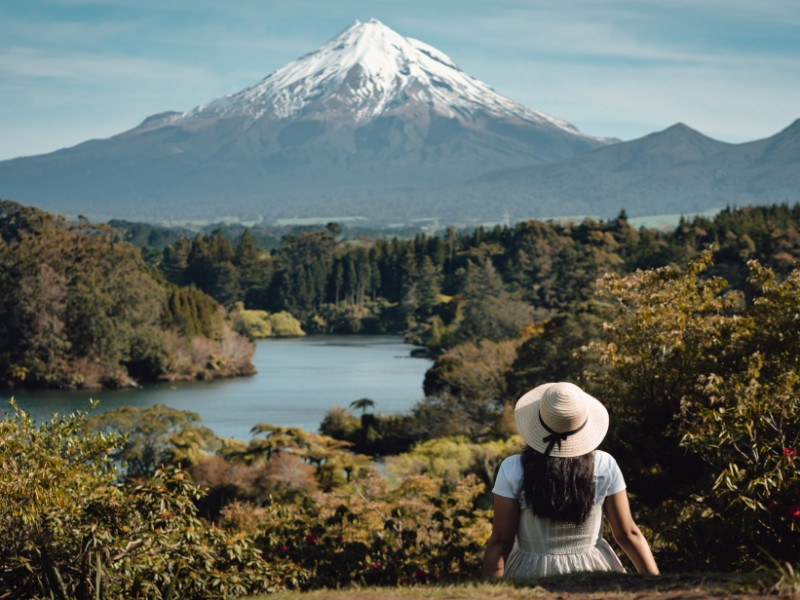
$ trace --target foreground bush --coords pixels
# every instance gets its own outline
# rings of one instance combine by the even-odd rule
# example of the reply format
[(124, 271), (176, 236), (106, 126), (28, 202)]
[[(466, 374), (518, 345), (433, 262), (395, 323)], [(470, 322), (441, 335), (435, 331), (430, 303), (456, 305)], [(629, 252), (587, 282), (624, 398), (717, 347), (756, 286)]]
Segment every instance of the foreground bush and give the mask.
[(259, 508), (238, 504), (230, 505), (223, 513), (222, 526), (253, 535), (265, 554), (302, 567), (310, 575), (301, 588), (336, 588), (349, 585), (406, 585), (433, 582), (474, 580), (480, 574), (479, 564), (491, 528), (487, 512), (475, 509), (475, 500), (485, 489), (474, 476), (468, 476), (449, 492), (438, 479), (424, 475), (408, 476), (397, 486), (390, 486), (385, 478), (374, 473), (353, 484), (349, 494), (338, 491), (311, 494), (305, 502), (274, 504)]
[(14, 412), (4, 414), (0, 426), (0, 528), (3, 538), (0, 547), (0, 588), (4, 598), (149, 598), (222, 598), (270, 592), (289, 583), (297, 586), (300, 572), (289, 560), (269, 564), (246, 536), (212, 527), (197, 517), (194, 502), (201, 493), (182, 470), (157, 471), (151, 478), (137, 483), (120, 483), (109, 455), (122, 443), (122, 436), (86, 432), (86, 415), (81, 412), (68, 417), (56, 417), (37, 428), (28, 415), (14, 407)]
[(605, 341), (592, 344), (604, 369), (594, 374), (596, 394), (607, 401), (613, 416), (608, 441), (617, 459), (626, 467), (626, 480), (650, 512), (642, 521), (656, 533), (656, 544), (673, 554), (679, 568), (744, 569), (777, 561), (795, 563), (800, 555), (800, 474), (797, 461), (800, 433), (800, 270), (794, 270), (782, 281), (757, 261), (748, 261), (752, 291), (747, 295), (731, 289), (726, 280), (704, 274), (712, 264), (712, 252), (706, 251), (682, 270), (672, 267), (639, 272), (625, 277), (609, 276), (599, 283), (600, 297), (612, 300), (613, 311), (605, 326)]

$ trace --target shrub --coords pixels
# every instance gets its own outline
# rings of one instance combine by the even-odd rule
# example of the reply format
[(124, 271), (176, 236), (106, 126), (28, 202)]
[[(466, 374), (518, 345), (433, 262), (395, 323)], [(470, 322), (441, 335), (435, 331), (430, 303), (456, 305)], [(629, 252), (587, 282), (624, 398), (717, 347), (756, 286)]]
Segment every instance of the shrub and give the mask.
[(137, 484), (119, 482), (110, 455), (124, 439), (119, 434), (87, 433), (85, 412), (53, 419), (37, 428), (27, 414), (14, 407), (14, 413), (6, 413), (0, 423), (0, 527), (4, 533), (0, 552), (0, 589), (4, 589), (4, 598), (76, 598), (111, 597), (140, 598), (220, 598), (272, 591), (298, 580), (301, 572), (289, 562), (269, 563), (245, 536), (218, 529), (197, 518), (194, 502), (202, 493), (181, 470), (158, 471), (150, 478)]
[(256, 510), (257, 519), (246, 518), (240, 509), (229, 512), (222, 524), (254, 527), (259, 532), (257, 542), (265, 554), (282, 557), (290, 563), (296, 563), (308, 572), (308, 579), (300, 583), (302, 588), (340, 587), (353, 584), (380, 585), (404, 585), (440, 581), (474, 580), (491, 525), (485, 511), (475, 510), (474, 501), (485, 489), (473, 476), (466, 477), (450, 492), (444, 491), (439, 480), (423, 475), (407, 477), (396, 487), (390, 487), (385, 479), (374, 473), (350, 485), (352, 493), (333, 492), (312, 494), (306, 501), (293, 504), (275, 504)]
[(282, 311), (272, 314), (264, 310), (245, 309), (243, 302), (237, 302), (229, 316), (229, 320), (234, 331), (252, 340), (276, 337), (295, 337), (304, 336), (306, 332), (302, 330), (300, 322), (288, 312)]
[(115, 433), (123, 436), (112, 454), (112, 458), (124, 466), (124, 475), (128, 477), (141, 477), (150, 475), (165, 465), (188, 467), (204, 460), (223, 447), (223, 441), (209, 429), (201, 425), (199, 414), (189, 411), (181, 411), (161, 404), (145, 408), (123, 407), (91, 417), (87, 422), (90, 429), (108, 434)]
[(761, 553), (761, 562), (797, 560), (800, 555), (800, 463), (797, 455), (800, 445), (800, 337), (797, 330), (800, 311), (800, 270), (795, 271), (782, 283), (776, 282), (772, 271), (751, 261), (751, 280), (758, 294), (741, 324), (737, 342), (743, 358), (741, 369), (731, 372), (710, 373), (698, 379), (696, 396), (685, 398), (681, 408), (684, 435), (681, 443), (684, 447), (701, 456), (710, 468), (709, 488), (694, 497), (703, 506), (708, 519), (737, 532), (738, 542), (733, 546), (740, 554), (729, 557), (732, 562), (746, 564)]
[(796, 560), (800, 552), (800, 478), (795, 460), (800, 440), (800, 269), (793, 272), (782, 282), (777, 282), (774, 273), (752, 260), (749, 264), (753, 292), (750, 298), (731, 290), (724, 279), (703, 275), (713, 261), (709, 250), (681, 270), (673, 267), (640, 272), (624, 277), (608, 276), (599, 285), (599, 294), (613, 300), (614, 311), (605, 325), (606, 340), (593, 344), (604, 370), (594, 373), (598, 397), (607, 401), (613, 416), (608, 441), (624, 468), (630, 485), (651, 512), (644, 521), (676, 555), (690, 557), (692, 568), (739, 568), (772, 561)]
[(320, 433), (337, 439), (344, 440), (353, 441), (354, 436), (361, 426), (361, 420), (350, 413), (347, 409), (339, 407), (333, 407), (327, 411), (320, 425), (319, 429)]
[(270, 321), (274, 337), (293, 337), (306, 335), (302, 329), (300, 322), (289, 313), (285, 311), (281, 311), (274, 314), (270, 315)]
[(208, 489), (208, 493), (198, 503), (199, 510), (204, 517), (215, 520), (228, 504), (236, 502), (249, 502), (259, 505), (271, 498), (286, 501), (302, 496), (317, 487), (313, 467), (292, 453), (282, 453), (272, 457), (269, 461), (259, 461), (254, 464), (247, 464), (241, 461), (225, 459), (222, 455), (213, 456), (189, 469), (189, 473), (196, 484)]

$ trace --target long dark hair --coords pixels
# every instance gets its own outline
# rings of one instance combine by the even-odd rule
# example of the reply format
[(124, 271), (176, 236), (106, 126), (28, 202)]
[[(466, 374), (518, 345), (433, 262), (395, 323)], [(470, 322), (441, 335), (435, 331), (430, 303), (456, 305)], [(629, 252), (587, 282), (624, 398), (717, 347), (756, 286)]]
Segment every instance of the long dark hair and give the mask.
[(577, 457), (563, 458), (547, 456), (528, 446), (522, 455), (523, 475), (523, 492), (526, 503), (537, 516), (555, 521), (579, 525), (587, 519), (593, 505), (595, 492), (594, 473), (594, 452)]

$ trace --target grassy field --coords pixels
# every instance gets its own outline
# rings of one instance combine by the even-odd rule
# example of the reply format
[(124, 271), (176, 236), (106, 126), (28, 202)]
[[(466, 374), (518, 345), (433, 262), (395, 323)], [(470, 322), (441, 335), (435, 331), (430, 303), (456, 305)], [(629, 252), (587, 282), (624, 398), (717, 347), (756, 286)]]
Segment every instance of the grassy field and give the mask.
[(800, 582), (791, 570), (783, 572), (763, 572), (747, 574), (722, 574), (712, 573), (690, 574), (668, 574), (657, 577), (626, 574), (587, 573), (547, 578), (531, 581), (432, 586), (415, 586), (399, 588), (363, 588), (340, 590), (321, 590), (306, 592), (284, 592), (259, 598), (258, 600), (421, 600), (498, 600), (502, 599), (515, 600), (535, 598), (541, 600), (593, 600), (603, 598), (612, 598), (618, 600), (682, 600), (734, 598), (738, 600), (748, 600), (769, 598), (780, 599), (800, 598)]
[[(244, 220), (234, 217), (222, 218), (211, 221), (205, 220), (192, 220), (166, 221), (161, 224), (168, 226), (179, 226), (198, 231), (205, 227), (222, 223), (230, 225), (239, 225), (250, 228), (259, 225), (272, 225), (280, 227), (305, 226), (323, 226), (332, 222), (347, 225), (372, 227), (385, 230), (387, 234), (394, 229), (406, 227), (421, 227), (426, 225), (433, 231), (443, 231), (449, 223), (434, 216), (425, 216), (403, 220), (394, 223), (372, 221), (362, 216), (340, 216), (315, 216), (291, 218), (280, 218), (270, 222), (259, 218)], [(682, 214), (678, 213), (629, 218), (628, 223), (637, 229), (641, 227), (664, 230), (669, 230), (675, 228), (682, 216), (690, 220), (697, 215), (704, 216), (711, 219), (725, 207), (720, 207), (700, 213)], [(569, 222), (579, 223), (588, 218), (604, 220), (596, 215), (573, 215), (565, 216), (544, 217), (536, 219), (543, 222), (552, 221), (564, 223)], [(474, 228), (481, 226), (488, 229), (498, 226), (508, 225), (513, 227), (514, 223), (500, 220), (475, 223)]]

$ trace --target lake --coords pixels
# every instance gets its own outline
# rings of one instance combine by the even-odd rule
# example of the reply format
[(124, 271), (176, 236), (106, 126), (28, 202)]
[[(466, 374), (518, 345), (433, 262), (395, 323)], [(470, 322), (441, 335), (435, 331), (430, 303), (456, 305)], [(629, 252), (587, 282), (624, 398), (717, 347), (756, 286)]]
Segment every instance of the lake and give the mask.
[(4, 404), (11, 397), (38, 422), (49, 420), (54, 412), (65, 414), (88, 408), (90, 397), (101, 401), (97, 413), (124, 406), (147, 407), (158, 404), (198, 413), (203, 424), (220, 436), (246, 440), (251, 438), (250, 430), (254, 425), (266, 423), (282, 426), (294, 426), (315, 432), (328, 410), (333, 407), (348, 408), (351, 402), (367, 397), (375, 402), (372, 412), (383, 415), (408, 413), (424, 395), (422, 387), (425, 372), (432, 364), (432, 360), (409, 357), (413, 346), (404, 343), (401, 336), (309, 336), (300, 338), (262, 340), (257, 342), (253, 361), (257, 375), (204, 382), (156, 384), (137, 389), (64, 391), (42, 390), (0, 390)]

